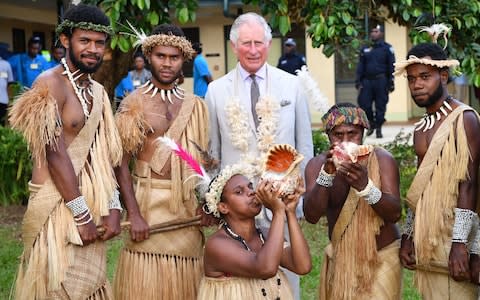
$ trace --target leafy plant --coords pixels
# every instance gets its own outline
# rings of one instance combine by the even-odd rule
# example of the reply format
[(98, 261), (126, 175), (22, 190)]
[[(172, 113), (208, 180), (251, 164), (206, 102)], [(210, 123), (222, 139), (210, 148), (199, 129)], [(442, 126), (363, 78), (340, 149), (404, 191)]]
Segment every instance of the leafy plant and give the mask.
[(25, 203), (28, 198), (28, 182), (30, 178), (32, 169), (32, 165), (29, 151), (25, 142), (20, 134), (9, 128), (0, 126), (0, 205), (5, 206), (5, 205)]
[(314, 154), (315, 156), (325, 151), (330, 147), (330, 143), (329, 142), (328, 137), (324, 132), (323, 130), (313, 130), (312, 133), (313, 142)]
[(411, 133), (405, 134), (402, 129), (396, 136), (392, 142), (387, 143), (382, 146), (391, 153), (397, 162), (399, 168), (400, 174), (400, 195), (403, 203), (402, 208), (403, 206), (402, 216), (406, 215), (406, 208), (405, 201), (407, 192), (415, 175), (417, 171), (417, 161), (416, 154), (413, 147), (410, 142), (412, 135)]

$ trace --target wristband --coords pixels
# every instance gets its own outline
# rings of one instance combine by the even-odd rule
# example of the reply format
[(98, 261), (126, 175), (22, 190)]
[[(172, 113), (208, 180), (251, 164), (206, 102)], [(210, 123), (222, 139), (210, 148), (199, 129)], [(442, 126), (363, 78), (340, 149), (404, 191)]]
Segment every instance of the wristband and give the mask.
[(81, 195), (77, 197), (65, 203), (65, 204), (71, 211), (74, 217), (78, 217), (79, 215), (84, 213), (89, 209), (86, 203), (85, 196)]
[(472, 228), (474, 217), (477, 214), (471, 210), (459, 208), (455, 208), (454, 213), (455, 211), (455, 220), (452, 231), (452, 242), (462, 243), (467, 244), (469, 235)]
[(120, 202), (119, 196), (120, 194), (118, 190), (116, 189), (115, 189), (113, 194), (112, 199), (109, 203), (109, 210), (114, 209), (116, 209), (120, 211), (121, 213), (123, 210), (123, 209)]
[(355, 190), (358, 197), (362, 197), (366, 200), (369, 205), (373, 205), (379, 202), (381, 198), (382, 194), (382, 192), (374, 185), (372, 180), (370, 178), (367, 185), (362, 191), (357, 191), (354, 189)]
[(408, 237), (410, 238), (413, 235), (414, 231), (414, 222), (415, 216), (413, 212), (409, 207), (407, 210), (407, 215), (404, 223), (402, 229), (402, 233)]
[(333, 179), (336, 177), (334, 176), (336, 175), (327, 173), (324, 169), (324, 165), (323, 164), (316, 180), (316, 183), (321, 186), (328, 188), (332, 186), (333, 184)]
[(89, 214), (89, 217), (86, 221), (82, 222), (75, 222), (76, 227), (77, 226), (80, 226), (88, 224), (93, 219), (91, 214)]

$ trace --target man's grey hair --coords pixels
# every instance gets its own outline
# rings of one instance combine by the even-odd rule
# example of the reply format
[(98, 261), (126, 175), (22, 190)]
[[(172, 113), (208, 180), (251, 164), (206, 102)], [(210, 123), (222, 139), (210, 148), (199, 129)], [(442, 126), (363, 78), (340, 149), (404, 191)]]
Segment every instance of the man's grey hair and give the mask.
[(239, 33), (238, 32), (240, 27), (245, 24), (249, 24), (256, 23), (260, 25), (264, 28), (264, 41), (268, 43), (272, 38), (271, 28), (263, 17), (253, 12), (249, 12), (241, 15), (235, 19), (230, 31), (230, 41), (236, 45), (238, 40)]

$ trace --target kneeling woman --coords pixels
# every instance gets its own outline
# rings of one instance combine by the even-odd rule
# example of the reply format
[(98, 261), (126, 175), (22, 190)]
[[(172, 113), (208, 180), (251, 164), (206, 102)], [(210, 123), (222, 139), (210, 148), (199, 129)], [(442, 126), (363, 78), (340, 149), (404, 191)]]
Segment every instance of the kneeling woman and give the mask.
[[(222, 227), (209, 238), (205, 246), (204, 261), (205, 276), (200, 284), (199, 300), (224, 299), (293, 299), (291, 289), (285, 276), (279, 269), (279, 265), (299, 274), (307, 274), (311, 268), (311, 260), (308, 246), (297, 220), (295, 213), (299, 198), (304, 191), (303, 182), (296, 189), (294, 194), (281, 199), (278, 190), (273, 189), (272, 184), (266, 181), (261, 181), (255, 192), (250, 181), (245, 175), (247, 171), (243, 165), (233, 165), (225, 168), (212, 182), (206, 195), (207, 211), (223, 221)], [(263, 204), (273, 212), (273, 218), (267, 237), (255, 227), (255, 216), (260, 213)], [(284, 243), (284, 224), (285, 216), (288, 223), (288, 228), (290, 236), (290, 244)]]

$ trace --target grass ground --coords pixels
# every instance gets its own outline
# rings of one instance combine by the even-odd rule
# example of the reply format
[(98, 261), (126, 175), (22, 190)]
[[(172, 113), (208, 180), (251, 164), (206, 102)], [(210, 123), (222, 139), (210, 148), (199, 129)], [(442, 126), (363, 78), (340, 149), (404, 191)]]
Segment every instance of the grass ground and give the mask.
[[(11, 208), (0, 207), (0, 294), (0, 299), (9, 299), (16, 272), (18, 265), (18, 259), (21, 254), (22, 248), (20, 237), (20, 221), (24, 211), (24, 207), (9, 207)], [(328, 242), (326, 227), (322, 221), (315, 225), (302, 222), (302, 229), (309, 243), (313, 264), (313, 269), (308, 275), (302, 276), (301, 281), (302, 300), (309, 300), (318, 299), (318, 293), (319, 277), (323, 254), (323, 249)], [(108, 277), (112, 280), (115, 270), (115, 266), (122, 243), (120, 237), (109, 241), (108, 254)], [(404, 272), (403, 281), (403, 295), (402, 299), (414, 300), (420, 298), (412, 284), (412, 272)]]

